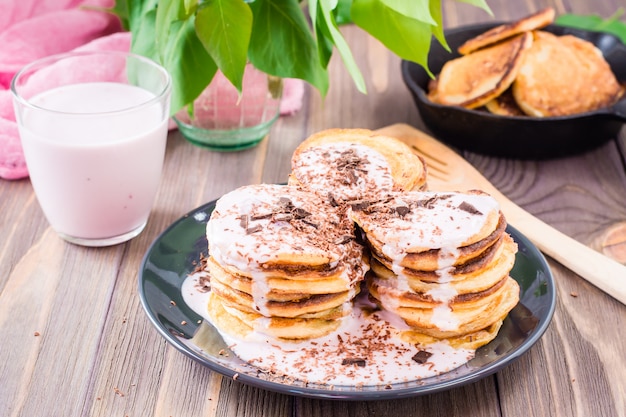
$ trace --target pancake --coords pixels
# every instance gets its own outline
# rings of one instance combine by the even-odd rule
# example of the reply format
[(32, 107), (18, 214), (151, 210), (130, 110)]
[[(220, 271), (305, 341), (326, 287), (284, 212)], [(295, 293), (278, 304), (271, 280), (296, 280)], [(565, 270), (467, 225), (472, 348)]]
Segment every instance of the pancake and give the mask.
[(553, 8), (547, 8), (540, 11), (513, 22), (497, 26), (475, 37), (468, 40), (458, 47), (458, 52), (463, 55), (466, 55), (485, 47), (522, 33), (531, 31), (542, 28), (554, 22), (555, 12)]
[(481, 107), (508, 89), (516, 78), (523, 61), (524, 52), (529, 49), (533, 42), (533, 35), (529, 32), (525, 32), (511, 38), (464, 56), (446, 62), (442, 68), (436, 84), (438, 90), (430, 95), (438, 104), (459, 106), (471, 109)]
[[(272, 316), (285, 317), (294, 317), (326, 311), (341, 305), (353, 299), (357, 292), (358, 286), (354, 289), (337, 293), (311, 294), (299, 294), (298, 296), (286, 297), (282, 299), (278, 296), (271, 300), (266, 292), (261, 297), (257, 297), (224, 284), (223, 282), (211, 277), (211, 291), (218, 295), (222, 299), (224, 303), (232, 306), (244, 311), (255, 313), (260, 313), (268, 317)], [(263, 300), (262, 304), (258, 303), (254, 298)]]
[(515, 280), (507, 276), (494, 286), (487, 290), (469, 295), (458, 296), (445, 303), (439, 302), (423, 295), (380, 286), (374, 281), (368, 281), (368, 288), (371, 299), (381, 307), (396, 314), (404, 320), (408, 326), (422, 334), (440, 339), (460, 336), (478, 331), (504, 319), (508, 313), (519, 301), (519, 286)]
[(453, 347), (459, 349), (477, 349), (482, 346), (487, 344), (496, 337), (502, 324), (502, 320), (500, 320), (483, 329), (473, 332), (457, 336), (445, 338), (437, 338), (421, 333), (416, 330), (405, 330), (400, 333), (400, 337), (405, 341), (420, 346), (425, 346), (437, 342), (444, 341)]
[(381, 308), (401, 318), (410, 329), (400, 333), (419, 343), (449, 342), (459, 346), (481, 346), (494, 338), (503, 319), (519, 300), (519, 285), (509, 275), (514, 264), (517, 245), (506, 231), (506, 221), (496, 200), (482, 191), (462, 192), (398, 192), (378, 201), (353, 203), (347, 213), (360, 228), (372, 253), (371, 268), (366, 281), (369, 298)]
[[(302, 298), (303, 295), (322, 294), (342, 292), (348, 290), (352, 287), (352, 283), (345, 279), (345, 274), (338, 274), (335, 276), (303, 279), (288, 279), (269, 275), (263, 278), (257, 278), (266, 289), (266, 295), (268, 300), (278, 301), (282, 300)], [(235, 289), (251, 295), (254, 293), (256, 284), (253, 278), (241, 275), (230, 273), (216, 262), (212, 256), (207, 261), (207, 269), (212, 280), (217, 280)]]
[[(314, 194), (304, 192), (290, 186), (261, 184), (245, 186), (226, 194), (217, 201), (216, 206), (207, 224), (207, 237), (209, 244), (209, 252), (219, 265), (254, 275), (258, 273), (272, 273), (295, 274), (303, 270), (328, 271), (334, 269), (336, 264), (351, 259), (361, 259), (362, 249), (354, 238), (354, 226), (340, 210), (324, 204), (322, 200)], [(358, 276), (350, 277), (350, 281), (359, 280)], [(353, 275), (359, 272), (352, 270)]]
[(531, 48), (526, 51), (522, 65), (512, 88), (513, 95), (520, 108), (528, 115), (538, 117), (548, 117), (563, 116), (591, 111), (608, 106), (616, 102), (624, 91), (599, 50), (589, 42), (569, 35), (558, 36), (543, 32), (536, 32), (536, 39)]
[(256, 313), (245, 312), (225, 305), (215, 293), (210, 293), (207, 309), (212, 322), (222, 331), (241, 340), (245, 340), (255, 332), (279, 339), (298, 340), (315, 338), (325, 336), (338, 328), (342, 322), (341, 318), (346, 314), (338, 314), (339, 318), (332, 319), (320, 318), (268, 318)]
[(286, 340), (297, 341), (322, 337), (336, 331), (348, 317), (352, 317), (353, 301), (363, 287), (370, 291), (363, 296), (406, 323), (390, 333), (416, 344), (423, 345), (443, 341), (453, 346), (472, 349), (494, 338), (504, 318), (519, 299), (519, 286), (508, 276), (515, 260), (516, 244), (506, 232), (507, 223), (496, 200), (482, 191), (456, 192), (424, 191), (426, 172), (424, 162), (403, 142), (363, 129), (332, 129), (309, 137), (294, 153), (289, 185), (258, 184), (242, 187), (227, 194), (218, 200), (206, 227), (209, 254), (204, 265), (212, 286), (207, 307), (210, 320), (219, 331), (241, 340)]
[(496, 97), (485, 104), (485, 107), (490, 113), (502, 116), (526, 116), (526, 114), (521, 110), (514, 97), (511, 88), (509, 88), (497, 97)]
[(334, 329), (340, 324), (334, 322), (341, 319), (351, 310), (347, 307), (360, 290), (360, 283), (369, 267), (363, 246), (356, 242), (353, 223), (345, 216), (345, 208), (328, 206), (316, 195), (288, 186), (260, 184), (242, 187), (227, 194), (218, 200), (206, 227), (210, 253), (206, 266), (211, 285), (211, 315), (216, 326), (225, 332), (220, 323), (237, 326), (235, 333), (247, 333), (260, 330), (275, 337), (297, 339), (316, 337)]
[(435, 270), (463, 263), (478, 256), (496, 242), (506, 226), (506, 222), (500, 211), (497, 201), (485, 193), (476, 191), (467, 193), (439, 192), (411, 192), (395, 194), (381, 201), (353, 204), (347, 214), (362, 230), (374, 256), (393, 270), (400, 267), (404, 267), (416, 270)]
[(396, 138), (380, 135), (368, 129), (328, 129), (312, 135), (300, 144), (294, 152), (291, 161), (292, 171), (289, 178), (289, 184), (320, 195), (332, 202), (352, 201), (364, 198), (375, 198), (387, 192), (417, 190), (425, 188), (427, 179), (426, 166), (422, 158), (407, 145)]
[(371, 271), (375, 280), (379, 285), (405, 289), (421, 294), (435, 293), (441, 289), (443, 283), (446, 291), (455, 294), (475, 293), (486, 290), (501, 280), (503, 276), (507, 275), (514, 265), (517, 246), (509, 235), (505, 234), (497, 245), (493, 245), (496, 250), (486, 262), (478, 261), (479, 268), (472, 268), (468, 271), (463, 267), (431, 272), (417, 271), (403, 268), (398, 275), (375, 259), (371, 263)]
[(367, 240), (373, 257), (390, 269), (404, 268), (408, 270), (429, 272), (452, 266), (459, 267), (470, 263), (475, 260), (487, 255), (505, 231), (506, 223), (503, 215), (500, 212), (499, 221), (495, 229), (487, 236), (471, 244), (455, 248), (450, 247), (446, 248), (436, 248), (414, 252), (405, 253), (402, 258), (394, 258), (390, 248), (384, 242), (378, 241), (373, 238)]

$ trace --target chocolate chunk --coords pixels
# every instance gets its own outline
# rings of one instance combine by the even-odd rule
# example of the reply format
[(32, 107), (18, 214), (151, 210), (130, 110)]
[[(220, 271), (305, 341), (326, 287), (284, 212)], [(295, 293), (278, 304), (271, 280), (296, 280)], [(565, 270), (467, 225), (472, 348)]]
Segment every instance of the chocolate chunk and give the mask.
[(293, 204), (291, 200), (289, 198), (285, 197), (280, 197), (279, 202), (279, 206), (282, 208), (289, 210), (293, 208)]
[(358, 178), (355, 172), (355, 169), (353, 169), (347, 172), (347, 179), (348, 177), (351, 184), (356, 184), (358, 180)]
[(357, 201), (353, 201), (350, 203), (353, 210), (362, 210), (368, 207), (371, 203), (370, 201), (364, 200), (355, 200)]
[(367, 361), (363, 358), (344, 358), (342, 361), (342, 365), (356, 365), (360, 367), (365, 367)]
[(345, 244), (349, 242), (355, 238), (354, 236), (350, 235), (344, 235), (340, 237), (334, 242), (337, 245)]
[(307, 217), (311, 215), (311, 213), (301, 208), (296, 208), (293, 210), (293, 214), (296, 219), (301, 219)]
[(438, 196), (434, 196), (425, 200), (420, 200), (415, 203), (420, 207), (423, 207), (429, 209), (433, 209), (434, 207), (435, 202), (438, 200)]
[(399, 206), (395, 208), (396, 213), (400, 216), (403, 217), (410, 212), (410, 208), (406, 206)]
[(240, 227), (244, 228), (242, 229), (247, 229), (248, 227), (249, 220), (249, 216), (244, 214), (240, 216)]
[(338, 207), (339, 205), (339, 204), (336, 200), (333, 194), (329, 192), (327, 196), (327, 200), (331, 207)]
[(474, 215), (482, 215), (482, 213), (471, 204), (464, 201), (458, 206), (459, 209), (467, 212)]
[(288, 213), (277, 213), (273, 216), (273, 220), (277, 222), (281, 221), (288, 222), (292, 220), (293, 220), (294, 216), (292, 214)]
[(257, 224), (256, 226), (250, 227), (246, 229), (246, 234), (251, 234), (262, 230), (262, 226)]
[(274, 214), (272, 213), (268, 213), (266, 214), (260, 214), (252, 215), (250, 218), (250, 220), (260, 220), (269, 218)]
[(433, 354), (429, 352), (424, 350), (419, 350), (411, 359), (420, 364), (425, 364), (428, 360), (432, 355)]
[(303, 222), (304, 223), (317, 229), (319, 226), (318, 224), (309, 220), (307, 220), (306, 218), (302, 220)]

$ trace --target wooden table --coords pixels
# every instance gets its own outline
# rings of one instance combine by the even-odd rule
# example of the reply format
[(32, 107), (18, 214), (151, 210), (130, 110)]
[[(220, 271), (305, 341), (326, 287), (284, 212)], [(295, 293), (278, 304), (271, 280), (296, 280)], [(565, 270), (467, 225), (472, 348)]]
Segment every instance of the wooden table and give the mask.
[[(331, 89), (324, 102), (315, 91), (307, 88), (301, 112), (277, 121), (268, 139), (254, 149), (236, 153), (214, 153), (192, 146), (175, 131), (169, 137), (162, 183), (150, 221), (143, 234), (126, 244), (98, 249), (75, 246), (62, 241), (47, 225), (28, 180), (0, 182), (0, 416), (345, 416), (626, 416), (626, 307), (549, 258), (559, 293), (554, 319), (540, 341), (509, 367), (475, 383), (436, 394), (392, 401), (346, 402), (294, 397), (253, 388), (213, 372), (171, 347), (154, 329), (140, 305), (137, 282), (139, 265), (150, 244), (166, 227), (187, 212), (239, 186), (256, 182), (286, 182), (291, 154), (300, 141), (312, 133), (330, 127), (378, 128), (398, 122), (424, 127), (400, 76), (399, 59), (355, 27), (342, 28), (354, 51), (367, 83), (368, 96), (359, 94), (336, 56), (331, 63)], [(465, 157), (488, 177), (512, 200), (559, 230), (592, 247), (626, 263), (626, 129), (618, 139), (582, 155), (543, 162), (507, 160), (466, 153)], [(512, 20), (550, 4), (559, 12), (613, 14), (622, 0), (552, 2), (535, 0), (524, 2), (490, 2), (497, 20)], [(492, 19), (484, 12), (456, 2), (444, 2), (446, 25), (450, 27)]]

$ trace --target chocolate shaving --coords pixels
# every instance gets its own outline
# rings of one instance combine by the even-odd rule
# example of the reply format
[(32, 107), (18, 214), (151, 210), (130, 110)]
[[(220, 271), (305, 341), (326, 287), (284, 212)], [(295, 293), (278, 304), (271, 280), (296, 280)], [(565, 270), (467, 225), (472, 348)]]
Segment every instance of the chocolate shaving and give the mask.
[(200, 276), (195, 286), (196, 290), (202, 293), (205, 293), (210, 291), (211, 287), (210, 281), (210, 277), (208, 276)]
[(473, 215), (482, 215), (483, 213), (476, 208), (476, 207), (469, 203), (465, 201), (463, 201), (458, 207), (459, 209), (467, 212)]
[(303, 219), (302, 222), (317, 229), (319, 226), (318, 224), (307, 219)]
[(356, 365), (360, 367), (365, 367), (366, 365), (366, 360), (363, 358), (344, 358), (342, 361), (342, 365)]
[(368, 160), (360, 157), (355, 153), (354, 149), (348, 149), (340, 153), (341, 159), (337, 161), (336, 167), (337, 171), (345, 173), (345, 176), (341, 178), (341, 183), (349, 185), (354, 184), (358, 181), (358, 177), (356, 171), (364, 173), (369, 172), (362, 166), (369, 161)]
[(334, 242), (337, 245), (345, 244), (355, 239), (355, 237), (351, 235), (344, 235), (340, 237)]
[(347, 172), (347, 177), (349, 180), (350, 184), (356, 184), (358, 180), (358, 177), (355, 172), (357, 170), (355, 169), (354, 169)]
[(419, 364), (423, 364), (427, 362), (428, 360), (432, 355), (433, 354), (429, 352), (424, 350), (420, 350), (412, 357), (412, 361), (413, 360)]
[(329, 192), (327, 196), (327, 200), (329, 205), (333, 207), (338, 207), (339, 205), (339, 204), (336, 200), (333, 194)]

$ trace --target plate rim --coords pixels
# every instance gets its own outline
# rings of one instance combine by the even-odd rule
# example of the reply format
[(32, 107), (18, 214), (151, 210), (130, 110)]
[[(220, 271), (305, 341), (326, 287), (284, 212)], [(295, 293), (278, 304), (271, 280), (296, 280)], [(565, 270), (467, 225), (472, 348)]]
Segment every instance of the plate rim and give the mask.
[[(482, 379), (499, 371), (512, 364), (535, 345), (541, 338), (551, 323), (556, 307), (556, 284), (550, 267), (545, 257), (533, 243), (513, 226), (507, 224), (507, 230), (518, 244), (518, 238), (537, 261), (544, 266), (547, 287), (551, 296), (546, 304), (548, 308), (542, 319), (527, 338), (509, 354), (465, 375), (431, 385), (415, 386), (385, 390), (358, 390), (346, 391), (313, 387), (295, 386), (251, 376), (220, 364), (200, 355), (171, 334), (154, 315), (143, 288), (145, 267), (153, 251), (161, 240), (181, 223), (194, 217), (197, 213), (212, 211), (218, 199), (216, 199), (199, 206), (177, 219), (162, 231), (153, 241), (142, 258), (138, 275), (138, 291), (142, 308), (157, 331), (171, 346), (188, 357), (213, 371), (237, 381), (254, 387), (278, 393), (316, 399), (357, 401), (372, 400), (382, 400), (406, 398), (436, 393), (459, 387)], [(410, 381), (414, 383), (420, 380)]]

